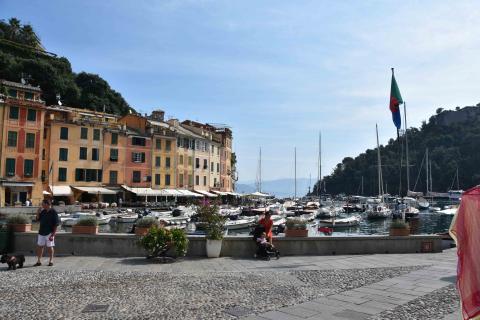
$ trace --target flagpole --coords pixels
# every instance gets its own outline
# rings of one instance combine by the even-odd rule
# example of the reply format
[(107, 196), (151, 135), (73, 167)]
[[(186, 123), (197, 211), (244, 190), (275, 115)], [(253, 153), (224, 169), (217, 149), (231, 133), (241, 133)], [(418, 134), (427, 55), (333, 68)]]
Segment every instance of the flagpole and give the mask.
[(407, 123), (406, 104), (405, 100), (404, 102), (404, 119), (405, 135), (406, 153), (406, 163), (407, 171), (406, 169), (407, 175), (407, 195), (408, 197), (409, 186), (410, 188), (409, 179), (409, 163), (408, 142), (407, 129), (408, 131)]
[[(400, 157), (399, 170), (399, 195), (401, 198), (402, 178), (401, 180), (402, 172), (401, 174), (402, 168), (402, 163), (403, 151), (401, 147), (402, 145), (400, 141), (399, 129), (397, 126), (397, 141), (399, 144), (399, 153)], [(394, 76), (394, 69), (393, 67), (391, 68), (392, 74), (392, 79)]]

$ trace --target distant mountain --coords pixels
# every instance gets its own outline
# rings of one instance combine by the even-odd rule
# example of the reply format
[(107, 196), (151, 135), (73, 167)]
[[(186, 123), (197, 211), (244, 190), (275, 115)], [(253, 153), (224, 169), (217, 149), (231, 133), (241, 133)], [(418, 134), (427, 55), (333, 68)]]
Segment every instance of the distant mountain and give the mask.
[[(273, 194), (277, 197), (283, 198), (284, 197), (293, 197), (294, 193), (294, 179), (275, 179), (277, 180), (262, 181), (262, 192)], [(310, 179), (306, 178), (297, 178), (297, 197), (303, 196), (307, 194), (309, 189)], [(236, 183), (236, 192), (243, 193), (251, 193), (256, 191), (255, 182), (247, 181), (243, 182)]]

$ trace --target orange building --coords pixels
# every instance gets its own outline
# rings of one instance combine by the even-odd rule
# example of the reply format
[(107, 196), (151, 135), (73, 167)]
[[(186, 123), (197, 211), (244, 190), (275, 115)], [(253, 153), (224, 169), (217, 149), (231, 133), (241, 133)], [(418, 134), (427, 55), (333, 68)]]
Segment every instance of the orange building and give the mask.
[(42, 131), (45, 115), (45, 105), (41, 98), (41, 92), (40, 88), (24, 84), (0, 80), (1, 93), (0, 98), (0, 191), (0, 206), (10, 206), (23, 204), (28, 200), (37, 206), (43, 198), (40, 167), (41, 151), (43, 147)]

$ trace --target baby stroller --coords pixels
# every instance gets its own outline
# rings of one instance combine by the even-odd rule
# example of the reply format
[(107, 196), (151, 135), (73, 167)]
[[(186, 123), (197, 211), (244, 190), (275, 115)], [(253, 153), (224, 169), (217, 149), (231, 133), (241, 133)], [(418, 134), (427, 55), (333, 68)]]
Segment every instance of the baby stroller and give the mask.
[(270, 245), (261, 244), (258, 240), (265, 231), (264, 227), (260, 225), (257, 225), (253, 231), (252, 233), (253, 235), (253, 239), (257, 245), (257, 249), (255, 254), (254, 257), (269, 260), (273, 257), (280, 258), (280, 252), (274, 247)]

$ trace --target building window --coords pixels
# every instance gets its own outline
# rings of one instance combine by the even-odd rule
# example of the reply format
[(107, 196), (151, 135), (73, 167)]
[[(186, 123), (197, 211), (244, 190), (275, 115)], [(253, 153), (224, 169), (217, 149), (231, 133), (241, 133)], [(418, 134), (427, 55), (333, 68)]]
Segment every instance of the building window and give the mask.
[(197, 158), (195, 160), (195, 168), (198, 168), (196, 169), (200, 168), (200, 160), (201, 159)]
[(211, 162), (211, 172), (214, 172), (214, 162)]
[(220, 171), (220, 165), (221, 164), (217, 163), (217, 173), (221, 172)]
[(145, 161), (145, 153), (136, 152), (132, 152), (132, 162), (139, 163), (144, 163)]
[(99, 149), (97, 148), (92, 148), (92, 161), (98, 161), (99, 159)]
[(46, 172), (47, 171), (43, 170), (41, 172), (41, 181), (44, 182), (45, 182), (46, 178)]
[(87, 152), (88, 152), (86, 147), (80, 147), (79, 158), (81, 160), (87, 160)]
[(17, 145), (17, 132), (13, 131), (9, 131), (8, 134), (8, 139), (7, 146), (10, 147), (16, 147)]
[(207, 184), (207, 178), (205, 175), (203, 178), (203, 185), (206, 186)]
[(26, 133), (26, 139), (25, 144), (26, 148), (34, 148), (35, 146), (35, 134), (33, 133)]
[(183, 165), (184, 161), (184, 157), (185, 156), (181, 155), (179, 157), (179, 164), (182, 165)]
[(214, 187), (217, 187), (217, 178), (214, 178)]
[(86, 139), (84, 140), (88, 139), (88, 128), (84, 127), (81, 127), (81, 137), (79, 138), (84, 139)]
[(10, 106), (9, 119), (16, 120), (19, 118), (19, 107), (15, 106)]
[(160, 139), (156, 139), (156, 149), (160, 150), (161, 148), (161, 140)]
[(192, 166), (193, 161), (193, 157), (189, 156), (191, 157), (188, 157), (188, 166)]
[(33, 100), (34, 96), (33, 93), (29, 92), (25, 92), (24, 95), (25, 99), (28, 100)]
[(132, 180), (134, 183), (138, 183), (141, 182), (141, 172), (139, 171), (133, 171), (133, 175)]
[(25, 159), (24, 162), (24, 176), (27, 177), (32, 177), (33, 175), (33, 169), (34, 161), (29, 159)]
[(45, 160), (46, 156), (46, 152), (44, 147), (42, 150), (42, 160)]
[(193, 186), (193, 175), (189, 175), (188, 178), (188, 182), (189, 186)]
[(204, 159), (203, 164), (203, 169), (207, 170), (208, 168), (208, 163), (207, 159)]
[(165, 177), (165, 184), (166, 186), (170, 186), (171, 180), (170, 182), (171, 178), (170, 180), (170, 174), (166, 174)]
[(165, 160), (165, 166), (166, 168), (170, 168), (171, 164), (170, 159), (170, 157), (166, 157)]
[(110, 149), (110, 161), (112, 161), (117, 162), (118, 160), (118, 149)]
[(67, 179), (67, 168), (59, 168), (58, 171), (58, 181), (60, 181), (65, 182)]
[(155, 165), (156, 167), (160, 167), (161, 165), (161, 157), (157, 156), (155, 159)]
[(85, 169), (78, 169), (78, 167), (75, 171), (75, 181), (85, 181)]
[(160, 175), (161, 174), (155, 174), (155, 185), (160, 185), (160, 177), (161, 179)]
[(166, 149), (165, 147), (166, 151), (171, 151), (171, 141), (169, 140), (167, 141), (166, 142)]
[(66, 148), (59, 148), (59, 161), (68, 161), (68, 149)]
[(109, 183), (112, 184), (117, 184), (117, 182), (118, 172), (116, 171), (110, 171), (109, 174)]
[(211, 145), (211, 153), (214, 154), (215, 146), (213, 145)]
[(184, 176), (183, 174), (179, 174), (179, 186), (182, 187), (183, 187), (184, 183)]
[(94, 129), (93, 134), (93, 140), (98, 141), (100, 140), (100, 129)]
[(111, 144), (113, 145), (117, 145), (118, 143), (118, 133), (111, 133)]
[(30, 121), (36, 121), (36, 110), (32, 109), (28, 109), (27, 112), (27, 120)]
[(199, 185), (200, 184), (199, 181), (199, 176), (197, 176), (199, 175), (195, 176), (195, 185)]
[(66, 127), (61, 127), (60, 130), (60, 139), (63, 140), (68, 140), (68, 128)]
[(145, 138), (137, 137), (132, 137), (132, 145), (143, 146), (147, 145), (146, 144), (146, 140)]
[(9, 89), (8, 91), (8, 95), (13, 98), (17, 98), (17, 90), (13, 89)]
[(13, 158), (7, 158), (6, 161), (6, 176), (14, 176), (15, 174), (15, 159)]

